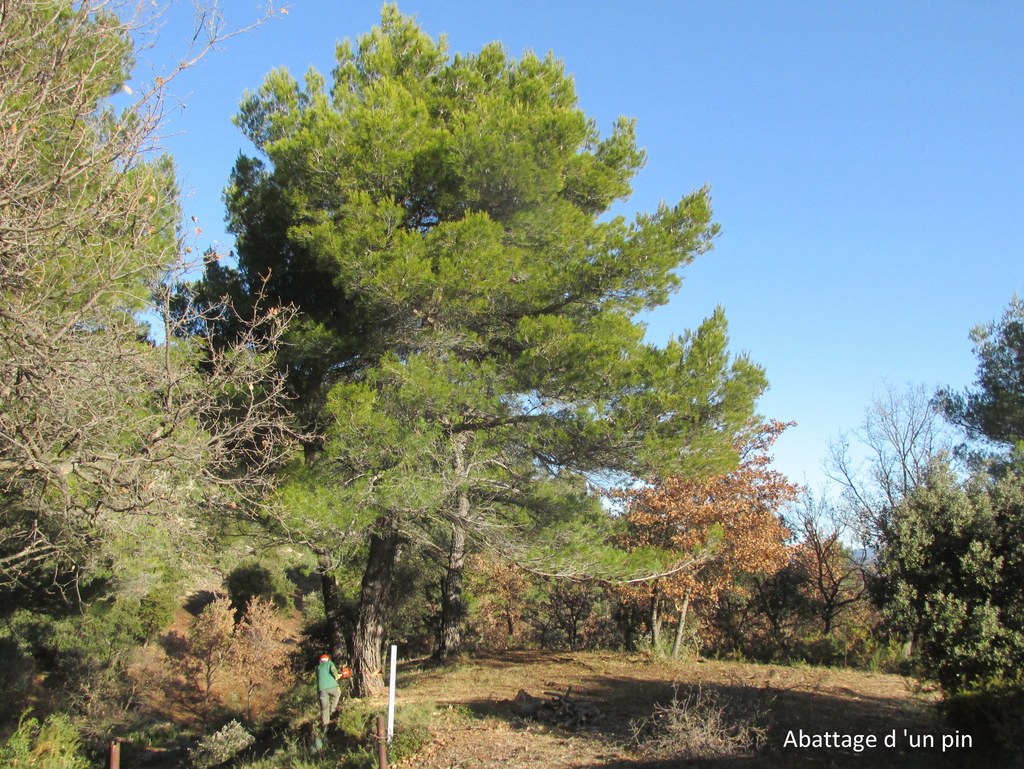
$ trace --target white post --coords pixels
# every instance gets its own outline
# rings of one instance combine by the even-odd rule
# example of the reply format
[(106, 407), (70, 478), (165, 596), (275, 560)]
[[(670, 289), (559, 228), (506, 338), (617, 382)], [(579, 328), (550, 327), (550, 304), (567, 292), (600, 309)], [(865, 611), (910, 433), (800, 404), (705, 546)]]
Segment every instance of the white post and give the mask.
[(394, 729), (395, 693), (397, 665), (397, 646), (392, 644), (390, 658), (390, 677), (389, 694), (388, 715), (387, 738), (389, 744), (392, 740)]

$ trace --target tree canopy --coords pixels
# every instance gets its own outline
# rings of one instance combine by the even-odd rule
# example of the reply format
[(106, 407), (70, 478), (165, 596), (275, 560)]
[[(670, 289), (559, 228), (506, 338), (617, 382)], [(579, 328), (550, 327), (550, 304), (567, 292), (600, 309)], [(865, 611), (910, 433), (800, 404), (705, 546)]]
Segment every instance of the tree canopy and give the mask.
[(693, 478), (669, 476), (624, 493), (628, 503), (626, 521), (628, 528), (621, 541), (628, 549), (651, 546), (673, 550), (691, 561), (687, 568), (643, 584), (630, 586), (623, 594), (632, 601), (642, 600), (651, 606), (651, 627), (657, 647), (663, 605), (673, 604), (679, 614), (675, 655), (692, 601), (703, 600), (714, 605), (720, 593), (735, 584), (740, 574), (776, 573), (787, 561), (785, 543), (790, 534), (781, 517), (782, 506), (796, 498), (797, 488), (771, 467), (770, 447), (789, 425), (775, 422), (754, 425), (736, 437), (736, 447), (741, 459), (736, 469)]
[(972, 438), (979, 438), (1012, 448), (1021, 446), (1024, 441), (1024, 301), (1015, 295), (1001, 318), (997, 321), (975, 327), (970, 333), (978, 361), (976, 388), (959, 394), (946, 389), (939, 392), (939, 401), (947, 418), (952, 422), (966, 429)]
[(1021, 531), (1024, 519), (1019, 478), (977, 478), (964, 487), (943, 464), (936, 464), (926, 481), (895, 508), (885, 534), (886, 547), (880, 552), (878, 588), (884, 609), (895, 626), (912, 633), (919, 646), (919, 659), (928, 673), (935, 676), (947, 691), (954, 692), (1001, 679), (1011, 681), (1020, 669), (1024, 635), (1024, 615), (1020, 587), (1024, 579)]
[[(236, 343), (216, 350), (178, 334), (169, 310), (169, 283), (184, 266), (177, 190), (171, 160), (153, 152), (165, 84), (153, 84), (129, 99), (124, 86), (134, 62), (131, 22), (118, 16), (127, 10), (113, 3), (28, 2), (5, 5), (0, 14), (0, 230), (0, 588), (47, 588), (72, 600), (84, 579), (116, 572), (133, 557), (116, 558), (115, 551), (140, 556), (157, 531), (170, 532), (149, 554), (167, 554), (169, 542), (187, 543), (198, 530), (195, 512), (204, 502), (237, 503), (245, 492), (253, 495), (280, 454), (286, 432), (271, 352), (286, 314), (278, 314), (258, 328), (240, 319)], [(194, 316), (195, 308), (180, 308), (179, 320)], [(201, 55), (205, 38), (199, 35), (195, 55)], [(114, 107), (115, 94), (128, 106)]]
[[(227, 194), (230, 225), (237, 238), (238, 268), (213, 267), (202, 291), (248, 293), (259, 284), (273, 302), (297, 307), (299, 318), (282, 361), (309, 424), (321, 428), (323, 443), (310, 449), (319, 461), (295, 472), (308, 500), (330, 488), (331, 511), (308, 540), (333, 531), (356, 531), (382, 538), (409, 537), (449, 551), (449, 574), (458, 574), (466, 546), (493, 548), (524, 561), (545, 557), (533, 548), (587, 508), (587, 483), (645, 476), (654, 470), (685, 475), (726, 470), (737, 462), (732, 437), (747, 421), (766, 382), (759, 367), (727, 351), (726, 320), (720, 309), (694, 332), (683, 332), (660, 348), (647, 343), (637, 313), (663, 304), (680, 285), (679, 270), (708, 249), (715, 234), (707, 188), (629, 219), (610, 214), (644, 161), (631, 120), (620, 119), (606, 138), (579, 108), (572, 80), (553, 56), (512, 58), (496, 43), (475, 54), (449, 56), (444, 39), (434, 41), (393, 6), (385, 6), (381, 25), (354, 43), (339, 44), (330, 83), (312, 69), (301, 84), (281, 69), (243, 99), (237, 122), (259, 154), (238, 159)], [(288, 524), (303, 529), (301, 510)]]

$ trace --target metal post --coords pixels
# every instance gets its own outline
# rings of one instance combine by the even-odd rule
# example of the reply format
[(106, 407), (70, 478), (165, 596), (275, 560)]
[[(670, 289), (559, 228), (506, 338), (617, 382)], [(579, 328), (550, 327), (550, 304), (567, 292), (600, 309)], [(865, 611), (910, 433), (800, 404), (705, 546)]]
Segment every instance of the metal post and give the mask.
[(109, 756), (109, 765), (108, 769), (120, 769), (120, 760), (121, 744), (122, 740), (116, 739), (110, 743)]
[(377, 734), (378, 756), (378, 763), (379, 769), (388, 769), (387, 739), (385, 729), (385, 716), (378, 714), (377, 721)]

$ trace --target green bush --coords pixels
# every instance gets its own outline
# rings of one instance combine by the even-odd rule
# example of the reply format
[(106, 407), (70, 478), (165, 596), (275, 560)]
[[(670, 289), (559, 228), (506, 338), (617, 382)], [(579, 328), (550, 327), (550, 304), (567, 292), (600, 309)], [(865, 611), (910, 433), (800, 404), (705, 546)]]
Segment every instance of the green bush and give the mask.
[(255, 741), (253, 736), (243, 728), (239, 722), (233, 720), (218, 731), (204, 738), (188, 752), (191, 765), (197, 769), (209, 769), (231, 759), (251, 746)]
[(341, 704), (335, 716), (335, 725), (339, 733), (344, 736), (346, 740), (353, 744), (362, 743), (369, 744), (374, 739), (377, 710), (376, 704), (356, 699), (343, 699)]
[(984, 753), (991, 753), (993, 760), (998, 759), (1002, 766), (1024, 765), (1024, 681), (1020, 680), (1010, 683), (1001, 681), (991, 682), (977, 688), (947, 696), (942, 705), (943, 714), (949, 727), (972, 736), (974, 749)]
[[(238, 769), (374, 769), (377, 765), (377, 749), (375, 737), (376, 715), (362, 708), (359, 717), (353, 716), (351, 723), (340, 727), (346, 731), (328, 732), (327, 737), (319, 736), (319, 742), (308, 744), (301, 740), (291, 740), (279, 748), (271, 755), (237, 764)], [(391, 762), (398, 762), (418, 752), (430, 738), (429, 723), (429, 708), (426, 714), (396, 716), (396, 731), (388, 752)]]
[(389, 751), (390, 760), (395, 762), (402, 761), (414, 755), (425, 747), (432, 737), (431, 727), (434, 709), (431, 705), (412, 704), (398, 707), (395, 714), (395, 729)]
[(107, 665), (118, 651), (152, 639), (170, 623), (176, 604), (173, 593), (167, 588), (158, 588), (141, 599), (118, 597), (96, 602), (83, 614), (56, 616), (39, 613), (25, 609), (16, 611), (6, 617), (0, 638), (6, 638), (9, 644), (16, 645), (21, 653), (34, 659), (40, 668), (47, 671), (80, 671), (84, 665), (98, 666)]
[(89, 769), (89, 762), (83, 754), (81, 736), (66, 715), (57, 713), (49, 716), (42, 722), (25, 712), (16, 730), (0, 747), (0, 764), (12, 767), (17, 766), (26, 769)]
[(912, 663), (907, 655), (904, 642), (891, 639), (872, 637), (865, 646), (865, 655), (863, 661), (863, 667), (873, 672), (889, 673), (903, 675), (912, 675)]
[[(0, 723), (10, 723), (32, 700), (33, 694), (48, 697), (60, 696), (60, 703), (74, 702), (76, 712), (89, 716), (84, 733), (94, 734), (114, 725), (123, 726), (137, 714), (127, 706), (132, 696), (129, 683), (124, 677), (123, 666), (133, 647), (154, 637), (168, 617), (165, 599), (147, 598), (142, 599), (120, 598), (97, 602), (82, 615), (52, 616), (21, 609), (6, 617), (0, 629)], [(38, 675), (46, 675), (45, 691), (33, 691), (32, 679)]]
[(962, 483), (950, 467), (936, 463), (924, 483), (892, 510), (883, 533), (885, 541), (878, 558), (879, 578), (873, 581), (875, 593), (891, 627), (915, 638), (914, 656), (923, 673), (939, 682), (948, 695), (989, 689), (987, 681), (1013, 676), (1024, 667), (1024, 493), (1024, 479), (1012, 475), (996, 480), (981, 475)]
[[(344, 765), (353, 769), (368, 768), (376, 765), (376, 721), (379, 714), (378, 704), (356, 700), (345, 700), (336, 716), (335, 722), (341, 741), (350, 746)], [(410, 704), (396, 707), (393, 738), (388, 751), (391, 761), (396, 762), (404, 760), (421, 750), (432, 737), (431, 726), (434, 708), (430, 705)], [(370, 763), (362, 763), (364, 759)]]
[(180, 602), (176, 590), (172, 587), (165, 584), (151, 591), (140, 600), (138, 608), (139, 622), (143, 637), (146, 641), (154, 639), (170, 625), (179, 606)]
[(237, 620), (243, 615), (249, 603), (253, 598), (260, 597), (270, 600), (280, 609), (291, 608), (294, 586), (281, 571), (273, 571), (259, 562), (251, 561), (240, 565), (231, 571), (224, 582)]
[(790, 654), (791, 659), (822, 666), (842, 666), (846, 664), (849, 650), (843, 640), (838, 638), (834, 635), (823, 635), (818, 632), (793, 641)]

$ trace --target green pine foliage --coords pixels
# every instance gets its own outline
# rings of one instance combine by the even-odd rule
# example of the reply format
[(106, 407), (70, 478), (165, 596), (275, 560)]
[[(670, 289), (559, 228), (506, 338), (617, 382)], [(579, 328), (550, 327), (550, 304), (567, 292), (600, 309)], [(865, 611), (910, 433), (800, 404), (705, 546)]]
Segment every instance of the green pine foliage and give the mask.
[[(211, 265), (205, 291), (229, 288), (300, 309), (283, 359), (301, 412), (323, 435), (279, 497), (289, 523), (309, 539), (357, 547), (366, 533), (398, 513), (402, 530), (443, 543), (453, 515), (471, 528), (471, 547), (492, 547), (524, 558), (549, 525), (582, 514), (589, 483), (644, 477), (655, 470), (694, 474), (729, 467), (736, 458), (729, 439), (749, 418), (766, 381), (760, 368), (727, 352), (726, 320), (721, 311), (660, 349), (646, 343), (637, 312), (663, 305), (680, 284), (680, 269), (709, 249), (716, 232), (707, 188), (629, 219), (610, 213), (644, 163), (632, 120), (619, 119), (606, 137), (580, 109), (572, 80), (558, 60), (527, 53), (516, 61), (495, 43), (472, 55), (449, 55), (444, 39), (434, 40), (388, 4), (379, 28), (339, 47), (331, 80), (312, 70), (301, 81), (278, 69), (243, 99), (237, 122), (258, 153), (238, 159), (226, 197), (239, 257), (237, 269)], [(455, 514), (460, 493), (470, 500), (473, 515)]]
[(1016, 450), (1019, 457), (1024, 448), (1024, 300), (1015, 295), (1001, 318), (997, 321), (975, 327), (970, 334), (978, 361), (976, 388), (959, 394), (946, 389), (939, 392), (939, 403), (948, 419), (966, 429), (970, 437), (989, 441), (1001, 447)]

